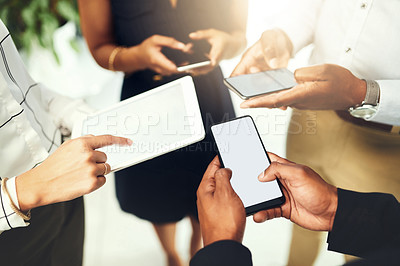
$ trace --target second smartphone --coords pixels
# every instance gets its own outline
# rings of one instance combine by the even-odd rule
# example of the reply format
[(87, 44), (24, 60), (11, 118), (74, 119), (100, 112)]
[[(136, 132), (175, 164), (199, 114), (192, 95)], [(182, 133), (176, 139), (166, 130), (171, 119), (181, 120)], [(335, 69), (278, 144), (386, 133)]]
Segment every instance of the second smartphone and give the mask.
[(277, 92), (283, 90), (291, 88), (297, 85), (295, 78), (293, 73), (287, 69), (281, 68), (252, 74), (248, 74), (227, 78), (224, 79), (224, 83), (228, 86), (228, 88), (237, 94), (241, 98), (245, 100), (249, 99), (253, 97), (264, 95)]
[(285, 202), (285, 198), (279, 183), (277, 180), (269, 182), (260, 182), (258, 179), (259, 174), (263, 172), (271, 163), (255, 125), (253, 119), (249, 116), (244, 116), (230, 121), (212, 126), (211, 130), (218, 150), (220, 161), (223, 167), (230, 168), (233, 174), (231, 181), (231, 185), (243, 202), (247, 216), (262, 210), (279, 206)]

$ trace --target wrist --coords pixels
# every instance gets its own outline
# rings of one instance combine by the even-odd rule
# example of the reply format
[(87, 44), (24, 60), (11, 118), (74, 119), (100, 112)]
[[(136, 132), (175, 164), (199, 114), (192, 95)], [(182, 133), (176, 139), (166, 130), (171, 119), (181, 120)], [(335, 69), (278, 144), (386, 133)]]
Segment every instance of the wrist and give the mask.
[(351, 91), (355, 92), (353, 94), (353, 104), (352, 106), (360, 105), (364, 100), (366, 96), (367, 90), (367, 85), (366, 81), (361, 79), (355, 78), (356, 83), (355, 81), (354, 89)]
[(34, 208), (41, 206), (40, 201), (41, 203), (41, 197), (39, 191), (34, 188), (38, 187), (32, 182), (35, 178), (33, 173), (34, 169), (27, 172), (16, 177), (15, 182), (18, 201), (19, 206), (21, 211), (27, 211)]
[(141, 54), (138, 46), (134, 46), (127, 48), (123, 48), (118, 54), (115, 59), (115, 67), (116, 69), (124, 72), (127, 73), (138, 71), (146, 69), (145, 61), (141, 59)]
[(203, 237), (204, 246), (206, 246), (218, 241), (227, 240), (232, 240), (237, 242), (242, 243), (244, 232), (238, 232), (241, 230), (234, 230), (218, 229), (214, 229), (213, 231), (208, 234), (204, 234)]
[(338, 204), (338, 200), (337, 189), (335, 186), (331, 186), (331, 203), (328, 209), (328, 213), (329, 221), (328, 231), (332, 231), (333, 226)]

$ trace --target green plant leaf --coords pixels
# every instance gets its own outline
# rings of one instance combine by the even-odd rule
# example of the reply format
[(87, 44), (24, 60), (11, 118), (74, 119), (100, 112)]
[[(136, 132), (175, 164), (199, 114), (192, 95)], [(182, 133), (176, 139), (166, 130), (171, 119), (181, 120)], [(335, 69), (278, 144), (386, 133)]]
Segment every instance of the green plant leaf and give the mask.
[(31, 6), (30, 8), (29, 6), (24, 9), (23, 9), (21, 14), (24, 22), (27, 27), (31, 27), (31, 28), (35, 26), (36, 19), (35, 15), (35, 11)]
[(50, 2), (51, 2), (53, 1), (45, 0), (35, 0), (37, 1), (33, 1), (37, 3), (37, 7), (43, 10), (46, 9), (50, 8), (49, 7)]
[(41, 45), (45, 48), (52, 48), (53, 44), (53, 35), (59, 26), (59, 24), (56, 18), (53, 14), (46, 13), (42, 13), (38, 15), (41, 22), (41, 29), (39, 37), (39, 41)]
[[(0, 17), (8, 28), (18, 49), (25, 49), (28, 55), (32, 45), (38, 41), (40, 45), (49, 50), (55, 55), (56, 55), (53, 44), (53, 35), (56, 30), (67, 21), (73, 21), (79, 27), (79, 18), (76, 0), (32, 0), (28, 1), (16, 0), (0, 0)], [(72, 44), (71, 45), (74, 49), (78, 48), (78, 45)], [(55, 59), (59, 62), (58, 55)]]
[(70, 41), (70, 45), (74, 51), (76, 51), (78, 54), (80, 51), (80, 49), (77, 39), (71, 39)]
[(79, 16), (77, 12), (76, 11), (76, 7), (70, 2), (72, 1), (67, 1), (63, 0), (65, 1), (59, 1), (56, 6), (58, 12), (61, 16), (67, 20), (75, 22), (77, 25), (79, 22)]

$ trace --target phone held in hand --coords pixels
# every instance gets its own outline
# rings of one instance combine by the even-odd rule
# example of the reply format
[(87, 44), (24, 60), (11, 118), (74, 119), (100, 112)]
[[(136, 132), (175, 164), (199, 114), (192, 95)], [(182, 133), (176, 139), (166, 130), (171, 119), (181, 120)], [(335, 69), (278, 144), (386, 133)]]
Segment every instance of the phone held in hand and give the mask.
[(271, 163), (263, 144), (254, 122), (250, 116), (244, 116), (211, 127), (211, 132), (218, 150), (218, 156), (223, 167), (230, 168), (233, 174), (231, 180), (232, 187), (241, 199), (244, 205), (247, 216), (262, 210), (276, 207), (282, 205), (285, 201), (285, 197), (283, 193), (278, 180), (267, 182), (260, 182), (258, 179), (259, 174), (263, 172)]
[(162, 48), (162, 53), (169, 59), (174, 62), (177, 67), (178, 72), (185, 72), (194, 69), (208, 66), (212, 63), (206, 55), (211, 48), (210, 44), (204, 40), (200, 40), (198, 41), (190, 41), (193, 45), (192, 49), (190, 53), (185, 53), (179, 50), (177, 50), (167, 47)]
[(177, 71), (180, 72), (185, 72), (193, 69), (205, 67), (205, 66), (209, 66), (211, 63), (211, 61), (209, 60), (205, 61), (204, 61), (197, 63), (190, 64), (181, 66), (177, 68)]
[(256, 73), (237, 76), (224, 79), (224, 83), (234, 92), (241, 98), (245, 100), (258, 96), (263, 95), (274, 93), (283, 90), (291, 88), (297, 85), (296, 81), (292, 72), (285, 68), (270, 70), (262, 72)]

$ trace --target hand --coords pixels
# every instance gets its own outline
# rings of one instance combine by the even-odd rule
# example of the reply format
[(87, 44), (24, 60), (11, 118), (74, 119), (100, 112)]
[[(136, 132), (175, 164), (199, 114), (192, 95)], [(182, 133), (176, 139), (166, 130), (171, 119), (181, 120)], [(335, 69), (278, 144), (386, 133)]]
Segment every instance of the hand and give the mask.
[(136, 53), (139, 63), (143, 69), (150, 69), (162, 75), (171, 75), (177, 73), (177, 66), (162, 53), (162, 48), (167, 47), (185, 52), (189, 52), (191, 46), (178, 41), (173, 38), (164, 36), (154, 35), (143, 41), (139, 46), (135, 46), (127, 49), (125, 56), (129, 57), (130, 55), (129, 50)]
[[(67, 141), (64, 143), (50, 156), (40, 165), (21, 175), (17, 176), (16, 181), (16, 186), (20, 209), (24, 211), (37, 207), (59, 202), (68, 201), (89, 193), (99, 188), (105, 184), (106, 180), (104, 176), (108, 173), (104, 164), (107, 160), (106, 153), (94, 150), (102, 147), (115, 144), (122, 145), (131, 145), (132, 141), (128, 139), (109, 135), (97, 136), (90, 135)], [(107, 163), (107, 169), (110, 170), (110, 166)]]
[(253, 98), (242, 103), (240, 108), (253, 108), (257, 107), (276, 108), (285, 108), (288, 106), (300, 109), (319, 110), (346, 110), (350, 107), (359, 104), (364, 100), (366, 93), (366, 82), (357, 78), (348, 70), (337, 65), (326, 64), (302, 68), (295, 71), (295, 78), (298, 85), (290, 89), (273, 94)]
[(216, 66), (218, 65), (221, 60), (231, 58), (237, 54), (245, 47), (246, 41), (245, 35), (241, 32), (235, 32), (231, 34), (219, 30), (213, 29), (207, 29), (194, 32), (189, 34), (189, 37), (193, 40), (207, 40), (211, 47), (210, 51), (207, 55), (211, 62), (211, 65), (206, 67), (191, 70), (190, 72), (195, 75), (205, 74), (210, 71)]
[(242, 241), (244, 233), (246, 220), (246, 213), (242, 202), (231, 186), (230, 179), (233, 173), (228, 169), (221, 169), (221, 166), (218, 157), (215, 157), (208, 167), (204, 175), (197, 192), (197, 203), (200, 225), (204, 243), (204, 247), (219, 240), (234, 240), (240, 242)]
[(291, 56), (293, 48), (291, 42), (286, 33), (279, 29), (271, 29), (273, 30), (268, 30), (263, 33), (259, 41), (258, 41), (244, 53), (241, 60), (234, 70), (231, 76), (236, 76), (246, 74), (255, 73), (272, 69), (287, 67), (288, 62)]
[(277, 179), (281, 182), (286, 199), (286, 202), (280, 207), (259, 212), (253, 215), (254, 222), (263, 222), (267, 220), (279, 217), (284, 217), (304, 228), (319, 231), (331, 231), (333, 224), (338, 202), (337, 195), (337, 188), (327, 183), (315, 172), (311, 168), (291, 162), (279, 157), (275, 154), (269, 153), (272, 163), (264, 172), (260, 174), (259, 179), (262, 182), (268, 182)]

